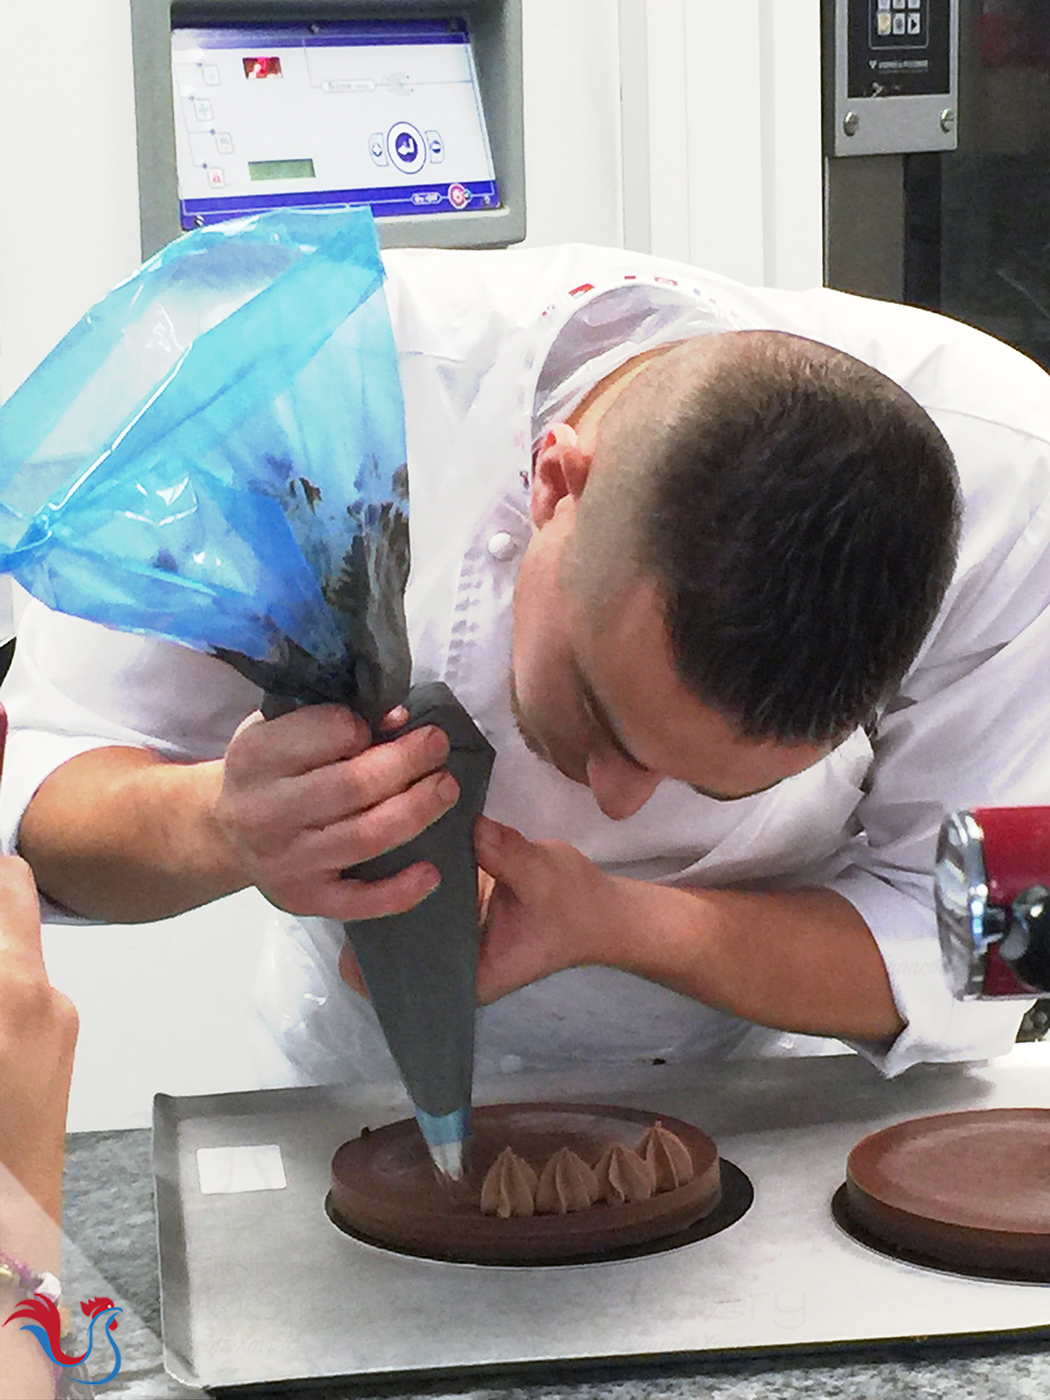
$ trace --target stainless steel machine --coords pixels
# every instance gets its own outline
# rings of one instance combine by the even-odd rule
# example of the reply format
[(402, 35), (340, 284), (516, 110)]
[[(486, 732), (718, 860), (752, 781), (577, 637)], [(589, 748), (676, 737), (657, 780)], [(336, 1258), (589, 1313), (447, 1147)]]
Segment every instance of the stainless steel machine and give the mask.
[[(926, 307), (968, 322), (1016, 346), (1043, 365), (1050, 365), (1050, 5), (1038, 0), (921, 0), (824, 0), (825, 283), (837, 289)], [(935, 26), (949, 38), (948, 51), (936, 53)], [(925, 80), (929, 92), (906, 91), (904, 77), (911, 85)], [(913, 19), (917, 33), (893, 33), (894, 27), (906, 29)], [(929, 17), (929, 46), (920, 47)], [(879, 22), (891, 32), (878, 35)]]

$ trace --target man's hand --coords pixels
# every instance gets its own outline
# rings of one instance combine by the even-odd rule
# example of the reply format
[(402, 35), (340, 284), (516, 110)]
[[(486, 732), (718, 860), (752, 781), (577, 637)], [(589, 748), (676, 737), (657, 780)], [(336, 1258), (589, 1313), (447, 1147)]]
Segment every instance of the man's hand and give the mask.
[[(372, 746), (366, 723), (343, 706), (309, 706), (266, 722), (256, 714), (242, 724), (227, 749), (216, 818), (244, 878), (278, 906), (301, 916), (320, 915), (340, 920), (368, 919), (410, 910), (437, 886), (441, 875), (431, 863), (417, 862), (389, 879), (368, 883), (340, 877), (342, 870), (407, 843), (454, 805), (459, 795), (458, 783), (442, 767), (448, 756), (448, 737), (433, 725)], [(408, 714), (397, 709), (388, 716), (383, 727), (392, 731), (405, 723)]]
[[(574, 847), (560, 842), (531, 842), (514, 829), (480, 816), (475, 827), (475, 847), (479, 865), (479, 907), (483, 933), (478, 966), (477, 995), (480, 1004), (492, 1002), (524, 985), (569, 966), (608, 958), (595, 956), (604, 949), (601, 895), (609, 893), (611, 881)], [(340, 951), (339, 970), (344, 981), (359, 994), (367, 997), (367, 990), (349, 939)]]
[(488, 1002), (564, 968), (589, 964), (615, 966), (750, 1021), (790, 1031), (890, 1043), (903, 1027), (876, 942), (857, 910), (836, 891), (818, 888), (758, 893), (730, 890), (668, 887), (605, 874), (573, 847), (556, 842), (531, 842), (512, 829), (480, 817), (474, 838), (479, 862), (494, 882), (489, 897), (478, 975), (478, 1001)]
[[(589, 964), (618, 967), (734, 1015), (782, 1030), (890, 1043), (903, 1027), (876, 942), (856, 909), (836, 891), (818, 888), (761, 893), (701, 888), (674, 888), (606, 874), (576, 849), (561, 842), (531, 842), (515, 830), (481, 816), (475, 827), (475, 849), (482, 872), (482, 937), (477, 980), (478, 1002), (488, 1003), (563, 969)], [(340, 973), (355, 990), (365, 990), (349, 943), (340, 957)]]
[[(61, 1183), (65, 1121), (78, 1025), (77, 1013), (69, 1000), (50, 985), (42, 958), (40, 921), (36, 890), (29, 867), (18, 857), (0, 857), (0, 1162), (56, 1221), (61, 1215)], [(6, 1246), (13, 1253), (16, 1241), (9, 1239)], [(8, 1235), (12, 1222), (3, 1219)]]
[(608, 961), (615, 957), (613, 901), (616, 893), (612, 880), (573, 846), (559, 842), (530, 842), (516, 830), (481, 816), (475, 827), (475, 849), (480, 866), (490, 879), (483, 915), (484, 933), (479, 960), (477, 991), (480, 1003), (489, 1003), (523, 986), (571, 966)]
[[(458, 784), (442, 767), (448, 755), (448, 737), (433, 725), (372, 745), (368, 725), (343, 706), (306, 707), (265, 723), (257, 713), (242, 723), (221, 760), (175, 762), (147, 749), (114, 746), (85, 751), (54, 770), (41, 784), (26, 810), (19, 829), (19, 847), (48, 898), (78, 914), (107, 922), (135, 922), (169, 917), (254, 884), (276, 905), (300, 915), (323, 915), (342, 920), (376, 917), (412, 908), (438, 884), (439, 872), (419, 861), (388, 880), (369, 883), (340, 879), (342, 870), (410, 841), (458, 801)], [(383, 723), (391, 734), (407, 722), (407, 712), (398, 708)]]

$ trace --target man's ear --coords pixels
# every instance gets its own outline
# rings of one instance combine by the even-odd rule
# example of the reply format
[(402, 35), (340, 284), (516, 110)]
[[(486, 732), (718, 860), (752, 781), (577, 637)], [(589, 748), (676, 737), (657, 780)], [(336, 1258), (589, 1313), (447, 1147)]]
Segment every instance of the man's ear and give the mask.
[(530, 502), (531, 513), (534, 525), (539, 528), (551, 519), (559, 503), (567, 497), (578, 500), (586, 484), (594, 451), (584, 447), (575, 430), (566, 423), (556, 423), (545, 434), (535, 460)]

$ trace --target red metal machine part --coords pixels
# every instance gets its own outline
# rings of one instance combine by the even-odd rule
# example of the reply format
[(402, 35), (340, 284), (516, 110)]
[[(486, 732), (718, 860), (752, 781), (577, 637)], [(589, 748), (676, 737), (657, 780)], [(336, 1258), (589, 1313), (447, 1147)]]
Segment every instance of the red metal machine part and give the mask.
[(950, 814), (942, 825), (936, 863), (936, 893), (938, 924), (945, 971), (955, 995), (961, 999), (1028, 998), (1050, 991), (1050, 806), (1042, 807), (981, 807)]

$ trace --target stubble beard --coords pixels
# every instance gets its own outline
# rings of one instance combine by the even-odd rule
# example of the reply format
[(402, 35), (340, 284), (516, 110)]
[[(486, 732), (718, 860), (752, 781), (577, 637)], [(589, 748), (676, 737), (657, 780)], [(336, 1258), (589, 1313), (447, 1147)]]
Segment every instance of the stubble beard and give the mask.
[(515, 674), (512, 668), (509, 680), (509, 694), (511, 714), (518, 734), (527, 750), (536, 757), (549, 765), (554, 766), (549, 751), (532, 729), (525, 715), (518, 693)]

